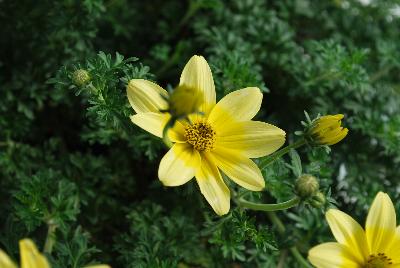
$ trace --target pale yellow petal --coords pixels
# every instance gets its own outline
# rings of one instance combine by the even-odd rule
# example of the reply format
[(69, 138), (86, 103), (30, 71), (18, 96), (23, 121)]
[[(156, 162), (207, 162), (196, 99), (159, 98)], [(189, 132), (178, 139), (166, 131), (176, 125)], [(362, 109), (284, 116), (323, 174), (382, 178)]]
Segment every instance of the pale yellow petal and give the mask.
[(169, 139), (173, 142), (183, 143), (186, 142), (185, 133), (185, 124), (179, 121), (176, 121), (173, 127), (168, 131)]
[(184, 184), (194, 177), (196, 172), (201, 166), (201, 157), (198, 151), (192, 148), (192, 146), (185, 143), (177, 143), (173, 145), (173, 146), (162, 159), (159, 166), (158, 175), (161, 182), (166, 186), (178, 186)]
[(308, 260), (317, 268), (358, 268), (362, 267), (355, 261), (351, 255), (351, 250), (345, 246), (338, 243), (328, 242), (330, 243), (324, 243), (314, 247), (309, 251)]
[(396, 232), (396, 216), (394, 207), (392, 202), (389, 196), (385, 193), (379, 192), (375, 198), (371, 206), (367, 217), (366, 224), (366, 234), (369, 246), (370, 252), (375, 253), (386, 252), (387, 247), (389, 246)]
[(245, 121), (243, 122), (239, 122), (233, 123), (233, 122), (217, 132), (217, 139), (216, 146), (219, 146), (240, 151), (245, 156), (252, 158), (261, 157), (273, 153), (283, 145), (285, 141), (285, 132), (279, 128), (263, 122), (255, 121)]
[(263, 95), (259, 89), (255, 87), (249, 87), (232, 92), (227, 95), (220, 100), (215, 106), (212, 110), (209, 116), (208, 121), (215, 129), (218, 133), (218, 130), (222, 130), (225, 126), (233, 121), (248, 121), (252, 119), (257, 113), (260, 109)]
[(366, 259), (369, 254), (365, 233), (362, 227), (351, 217), (345, 213), (341, 211), (334, 209), (330, 209), (326, 214), (326, 218), (333, 234), (338, 242), (352, 249), (352, 253), (356, 260), (360, 263), (364, 263), (367, 259)]
[(230, 206), (230, 192), (228, 188), (225, 184), (216, 166), (213, 162), (212, 155), (205, 153), (202, 157), (201, 169), (198, 170), (195, 176), (201, 192), (213, 209), (218, 215), (223, 215), (229, 212)]
[(389, 248), (388, 248), (386, 253), (388, 257), (392, 259), (394, 264), (396, 264), (400, 265), (400, 227), (399, 225), (396, 229), (396, 238), (393, 239), (392, 243)]
[(34, 243), (29, 239), (24, 239), (19, 241), (20, 252), (21, 264), (21, 268), (50, 268), (50, 266), (45, 256), (40, 253), (37, 249)]
[(130, 118), (132, 122), (141, 128), (154, 135), (158, 137), (162, 138), (164, 128), (170, 119), (171, 115), (167, 113), (146, 112), (148, 113), (141, 113), (133, 115)]
[(165, 110), (168, 109), (168, 104), (166, 100), (168, 97), (168, 92), (156, 84), (150, 81), (142, 79), (131, 79), (126, 88), (128, 99), (130, 104), (136, 113), (157, 112), (161, 110)]
[(0, 267), (3, 268), (17, 268), (17, 267), (12, 261), (9, 257), (4, 251), (0, 250)]
[(256, 191), (261, 191), (265, 186), (265, 182), (260, 170), (254, 162), (248, 158), (240, 154), (236, 151), (223, 148), (216, 148), (212, 153), (215, 160), (216, 165), (231, 179), (236, 183), (241, 186), (249, 190)]
[(200, 110), (206, 114), (208, 114), (216, 102), (216, 96), (215, 87), (211, 70), (206, 60), (201, 56), (195, 55), (190, 59), (184, 68), (180, 78), (180, 85), (184, 85), (188, 87), (197, 89), (203, 93), (204, 101)]

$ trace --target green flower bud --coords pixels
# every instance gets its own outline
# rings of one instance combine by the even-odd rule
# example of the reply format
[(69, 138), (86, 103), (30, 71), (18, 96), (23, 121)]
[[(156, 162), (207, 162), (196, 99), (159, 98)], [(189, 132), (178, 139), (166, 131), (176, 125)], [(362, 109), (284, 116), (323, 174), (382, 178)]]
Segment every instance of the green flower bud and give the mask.
[(183, 117), (193, 113), (199, 112), (200, 107), (203, 103), (204, 98), (203, 93), (199, 90), (195, 88), (188, 87), (184, 85), (179, 85), (172, 93), (169, 98), (169, 105), (170, 113), (175, 117)]
[(90, 81), (90, 76), (88, 72), (86, 70), (82, 69), (78, 69), (73, 73), (72, 78), (74, 84), (80, 87), (83, 86)]
[(309, 200), (309, 204), (314, 207), (316, 208), (320, 208), (324, 206), (326, 202), (326, 198), (324, 194), (322, 192), (318, 192)]
[(300, 198), (305, 199), (311, 197), (317, 193), (319, 189), (319, 184), (318, 180), (314, 176), (307, 174), (303, 174), (296, 180), (295, 189), (296, 193)]

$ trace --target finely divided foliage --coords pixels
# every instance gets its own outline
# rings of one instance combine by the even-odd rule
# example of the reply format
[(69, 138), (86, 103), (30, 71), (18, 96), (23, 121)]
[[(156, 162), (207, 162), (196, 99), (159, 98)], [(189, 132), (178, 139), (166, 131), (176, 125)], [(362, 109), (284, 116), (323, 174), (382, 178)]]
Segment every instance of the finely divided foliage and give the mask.
[[(398, 1), (335, 0), (331, 1), (188, 0), (150, 1), (105, 0), (15, 1), (2, 0), (0, 7), (0, 267), (26, 267), (81, 268), (103, 263), (115, 267), (272, 267), (399, 267), (399, 231), (395, 215), (400, 213), (400, 102), (399, 79), (400, 57)], [(312, 183), (300, 183), (304, 177), (313, 178)]]

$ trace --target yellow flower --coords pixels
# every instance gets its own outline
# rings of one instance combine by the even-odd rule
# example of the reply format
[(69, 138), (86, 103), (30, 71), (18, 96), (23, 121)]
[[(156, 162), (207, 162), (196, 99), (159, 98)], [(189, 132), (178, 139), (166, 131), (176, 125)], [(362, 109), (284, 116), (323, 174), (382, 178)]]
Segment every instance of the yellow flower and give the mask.
[[(33, 241), (29, 239), (24, 239), (19, 241), (20, 253), (20, 258), (21, 268), (51, 268), (45, 256), (39, 252), (35, 245)], [(4, 251), (0, 250), (0, 268), (18, 268)], [(107, 265), (94, 265), (96, 266), (85, 267), (88, 268), (111, 268)]]
[[(186, 65), (181, 75), (179, 85), (198, 90), (203, 98), (199, 113), (190, 115), (188, 120), (177, 121), (173, 128), (168, 131), (169, 138), (174, 144), (161, 161), (158, 173), (159, 178), (165, 186), (178, 186), (184, 184), (195, 177), (201, 192), (217, 214), (222, 215), (227, 213), (230, 208), (230, 191), (222, 179), (220, 170), (236, 183), (249, 190), (260, 191), (265, 187), (265, 182), (259, 168), (250, 158), (256, 158), (270, 154), (282, 146), (285, 140), (285, 131), (266, 123), (251, 120), (259, 110), (262, 102), (262, 94), (258, 88), (252, 87), (246, 88), (232, 92), (216, 103), (216, 97), (215, 88), (211, 71), (205, 59), (200, 56), (193, 56)], [(132, 122), (147, 131), (161, 138), (165, 126), (171, 117), (170, 113), (161, 113), (169, 106), (165, 98), (167, 92), (159, 86), (149, 81), (139, 79), (131, 80), (127, 88), (129, 101), (136, 113), (131, 118)]]
[(309, 259), (312, 264), (318, 268), (400, 268), (400, 226), (396, 227), (396, 213), (392, 202), (390, 198), (387, 194), (380, 192), (377, 195), (369, 211), (366, 222), (365, 230), (351, 217), (345, 213), (334, 209), (329, 210), (326, 214), (326, 218), (333, 234), (338, 242), (330, 242), (319, 245), (313, 248), (309, 252)]
[(332, 145), (337, 143), (344, 139), (348, 133), (348, 129), (341, 127), (341, 119), (345, 118), (341, 113), (336, 115), (329, 115), (323, 116), (317, 119), (312, 125), (310, 130), (310, 134), (313, 142), (319, 145)]

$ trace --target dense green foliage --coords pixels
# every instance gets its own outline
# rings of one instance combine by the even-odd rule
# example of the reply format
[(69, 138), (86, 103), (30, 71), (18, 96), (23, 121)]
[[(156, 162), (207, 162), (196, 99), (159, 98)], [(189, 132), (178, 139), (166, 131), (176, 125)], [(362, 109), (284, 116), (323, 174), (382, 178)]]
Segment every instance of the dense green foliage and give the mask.
[[(31, 237), (41, 249), (44, 245), (49, 226), (56, 226), (56, 244), (49, 258), (53, 267), (81, 267), (93, 263), (106, 263), (116, 267), (275, 267), (301, 267), (288, 250), (296, 245), (305, 258), (309, 248), (321, 242), (333, 240), (324, 218), (324, 209), (329, 206), (336, 206), (363, 222), (369, 205), (378, 190), (389, 193), (400, 216), (400, 149), (400, 57), (398, 1), (312, 0), (283, 1), (234, 0), (143, 1), (109, 0), (12, 1), (4, 0), (0, 3), (0, 246), (14, 259), (18, 258), (18, 239)], [(248, 193), (236, 185), (229, 186), (250, 200), (270, 203), (285, 201), (293, 196), (295, 179), (303, 172), (319, 177), (321, 189), (330, 201), (324, 208), (313, 208), (307, 203), (277, 214), (285, 224), (284, 230), (276, 227), (268, 214), (242, 209), (233, 199), (231, 213), (218, 218), (203, 198), (194, 182), (175, 188), (164, 188), (157, 178), (158, 162), (167, 149), (161, 140), (150, 135), (131, 123), (128, 116), (134, 113), (126, 98), (125, 85), (132, 78), (150, 79), (166, 87), (175, 87), (185, 62), (194, 54), (204, 55), (213, 70), (218, 99), (231, 91), (248, 86), (257, 86), (264, 91), (263, 107), (256, 119), (272, 123), (287, 131), (287, 144), (296, 141), (295, 131), (302, 130), (305, 110), (314, 118), (318, 114), (345, 114), (344, 124), (351, 130), (346, 139), (328, 149), (303, 146), (262, 169), (267, 187), (262, 193)], [(91, 83), (80, 86), (73, 83), (73, 72), (84, 68), (90, 75)], [(264, 158), (257, 162), (262, 168)]]

